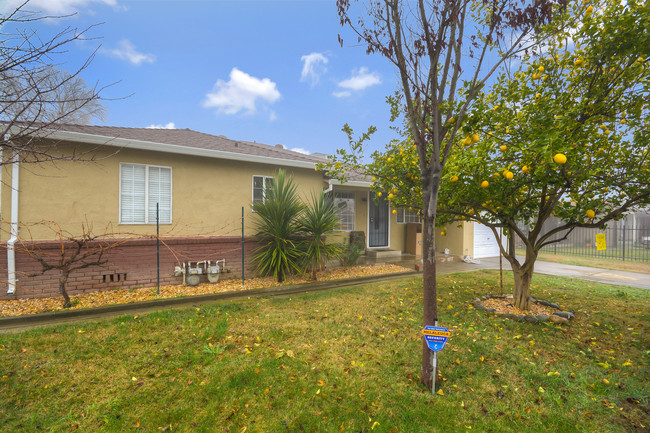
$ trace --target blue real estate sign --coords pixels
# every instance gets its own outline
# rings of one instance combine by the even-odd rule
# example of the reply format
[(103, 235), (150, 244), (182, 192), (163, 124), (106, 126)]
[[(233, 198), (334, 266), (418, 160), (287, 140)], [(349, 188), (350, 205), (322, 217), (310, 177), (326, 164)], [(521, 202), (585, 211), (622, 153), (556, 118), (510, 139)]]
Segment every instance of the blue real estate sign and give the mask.
[(437, 352), (442, 350), (451, 334), (449, 330), (445, 327), (425, 326), (422, 331), (426, 342), (430, 350)]

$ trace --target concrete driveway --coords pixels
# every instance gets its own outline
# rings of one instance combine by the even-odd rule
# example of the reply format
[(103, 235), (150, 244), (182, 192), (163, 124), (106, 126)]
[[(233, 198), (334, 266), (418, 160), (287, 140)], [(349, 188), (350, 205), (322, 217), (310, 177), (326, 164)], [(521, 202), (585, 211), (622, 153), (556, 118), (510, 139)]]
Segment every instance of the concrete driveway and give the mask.
[[(563, 264), (541, 261), (537, 260), (535, 264), (535, 273), (538, 273), (576, 278), (602, 283), (630, 286), (650, 290), (650, 274), (621, 271)], [(499, 269), (499, 258), (496, 257), (480, 259), (480, 264), (464, 264), (468, 267), (467, 270), (482, 269)], [(510, 270), (510, 264), (504, 259), (504, 269)], [(442, 268), (446, 263), (441, 263)]]

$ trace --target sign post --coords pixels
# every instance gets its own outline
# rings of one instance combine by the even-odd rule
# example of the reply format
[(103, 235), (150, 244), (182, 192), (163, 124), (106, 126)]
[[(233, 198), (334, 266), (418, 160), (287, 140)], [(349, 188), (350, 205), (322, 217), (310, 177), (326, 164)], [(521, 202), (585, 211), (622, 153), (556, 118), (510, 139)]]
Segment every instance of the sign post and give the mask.
[(598, 233), (600, 234), (596, 234), (596, 239), (597, 251), (601, 251), (606, 250), (606, 235), (603, 233)]
[(437, 372), (437, 352), (442, 350), (451, 334), (449, 330), (445, 327), (431, 326), (425, 326), (422, 331), (426, 343), (430, 350), (434, 351), (432, 363), (433, 370), (432, 379), (432, 393), (435, 393), (435, 387)]

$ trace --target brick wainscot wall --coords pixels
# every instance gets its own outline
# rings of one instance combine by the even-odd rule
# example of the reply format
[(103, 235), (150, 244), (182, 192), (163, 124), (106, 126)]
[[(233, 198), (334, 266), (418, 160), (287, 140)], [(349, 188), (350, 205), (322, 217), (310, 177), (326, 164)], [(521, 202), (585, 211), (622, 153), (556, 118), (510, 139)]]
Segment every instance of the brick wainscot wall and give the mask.
[[(105, 242), (111, 246), (103, 255), (102, 260), (107, 260), (104, 265), (85, 268), (71, 273), (66, 287), (70, 296), (119, 288), (155, 287), (157, 282), (156, 261), (156, 238), (150, 239), (111, 240)], [(219, 260), (225, 259), (228, 272), (222, 274), (220, 278), (241, 278), (242, 258), (242, 250), (241, 237), (182, 237), (177, 238), (162, 238), (160, 244), (160, 285), (181, 284), (183, 278), (174, 276), (174, 267), (179, 266), (185, 261)], [(51, 270), (42, 275), (30, 276), (41, 271), (41, 265), (26, 251), (36, 248), (49, 257), (55, 256), (61, 251), (61, 244), (57, 241), (35, 241), (22, 246), (16, 243), (16, 271), (17, 279), (15, 295), (7, 295), (7, 246), (4, 241), (0, 246), (0, 300), (8, 299), (59, 296), (59, 270)], [(254, 238), (246, 237), (245, 245), (246, 278), (254, 276), (251, 260), (252, 250), (258, 246)]]

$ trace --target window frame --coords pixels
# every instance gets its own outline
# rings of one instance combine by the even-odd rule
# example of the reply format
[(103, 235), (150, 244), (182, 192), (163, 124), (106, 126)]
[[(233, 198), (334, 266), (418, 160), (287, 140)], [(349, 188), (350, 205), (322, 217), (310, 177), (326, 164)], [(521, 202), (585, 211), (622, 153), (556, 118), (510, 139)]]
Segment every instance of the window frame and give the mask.
[[(421, 224), (421, 215), (418, 214), (416, 210), (410, 210), (407, 208), (401, 207), (397, 207), (396, 222), (398, 224), (408, 224), (410, 223)], [(417, 221), (412, 221), (414, 214), (417, 216)], [(411, 213), (408, 216), (407, 213)]]
[[(159, 165), (135, 163), (120, 162), (119, 167), (118, 192), (118, 199), (119, 225), (151, 225), (156, 224), (156, 221), (149, 221), (149, 187), (150, 183), (149, 176), (149, 169), (152, 168), (164, 169), (169, 170), (169, 221), (161, 219), (160, 224), (172, 224), (173, 218), (172, 212), (173, 210), (173, 174), (172, 167)], [(145, 168), (145, 181), (144, 190), (145, 194), (144, 201), (144, 221), (132, 222), (124, 222), (122, 212), (122, 201), (123, 196), (122, 185), (122, 170), (124, 166), (140, 166)]]
[(356, 193), (353, 191), (340, 190), (333, 191), (332, 199), (337, 215), (337, 219), (339, 216), (338, 211), (338, 207), (336, 206), (337, 194), (348, 194), (351, 196), (343, 199), (351, 199), (353, 204), (352, 209), (352, 215), (351, 228), (344, 228), (340, 217), (339, 220), (339, 227), (338, 229), (343, 231), (350, 232), (355, 231), (356, 225)]
[[(264, 203), (266, 200), (266, 191), (269, 186), (267, 186), (267, 181), (269, 180), (273, 180), (274, 178), (273, 176), (259, 175), (253, 175), (252, 178), (252, 185), (251, 183), (252, 191), (252, 203), (259, 203), (257, 202)], [(262, 178), (263, 182), (262, 191), (262, 201), (256, 201), (255, 198), (255, 178)]]

